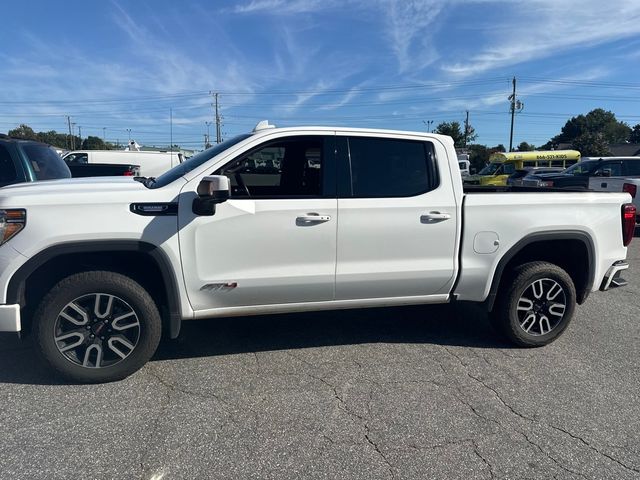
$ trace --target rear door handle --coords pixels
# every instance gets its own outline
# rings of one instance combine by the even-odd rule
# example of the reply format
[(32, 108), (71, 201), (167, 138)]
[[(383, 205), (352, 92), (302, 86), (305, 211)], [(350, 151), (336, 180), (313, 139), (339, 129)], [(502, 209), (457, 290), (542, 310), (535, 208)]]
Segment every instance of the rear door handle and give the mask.
[(434, 223), (447, 220), (451, 218), (451, 215), (447, 213), (443, 213), (435, 211), (425, 214), (420, 217), (421, 223)]
[(317, 213), (313, 212), (305, 215), (298, 216), (296, 219), (296, 223), (299, 224), (322, 223), (332, 220), (329, 215), (321, 215)]

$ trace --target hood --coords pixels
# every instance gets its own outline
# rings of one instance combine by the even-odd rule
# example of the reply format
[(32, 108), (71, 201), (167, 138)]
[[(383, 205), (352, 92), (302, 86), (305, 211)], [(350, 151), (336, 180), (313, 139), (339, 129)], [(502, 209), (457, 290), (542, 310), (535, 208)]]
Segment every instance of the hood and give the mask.
[(6, 206), (18, 206), (24, 204), (57, 204), (74, 202), (78, 204), (91, 203), (113, 203), (136, 196), (136, 192), (144, 192), (149, 191), (144, 185), (130, 177), (90, 177), (86, 178), (77, 178), (31, 182), (16, 184), (0, 188), (0, 204)]
[(546, 173), (544, 174), (532, 174), (528, 175), (529, 178), (548, 179), (575, 177), (575, 175), (569, 175), (561, 173)]

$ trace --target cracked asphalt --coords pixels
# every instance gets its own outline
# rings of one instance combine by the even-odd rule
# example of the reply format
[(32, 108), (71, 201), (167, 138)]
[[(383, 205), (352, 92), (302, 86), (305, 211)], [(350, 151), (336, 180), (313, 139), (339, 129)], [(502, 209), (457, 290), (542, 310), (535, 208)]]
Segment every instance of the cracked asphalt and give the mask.
[(127, 380), (105, 385), (66, 385), (57, 382), (33, 360), (30, 344), (7, 335), (0, 337), (0, 478), (23, 479), (83, 478), (107, 479), (278, 478), (417, 479), (640, 479), (640, 239), (636, 238), (628, 251), (631, 262), (627, 288), (591, 295), (561, 339), (539, 350), (513, 348), (496, 337), (481, 310), (469, 305), (363, 310), (187, 322), (178, 341), (164, 343), (151, 363)]

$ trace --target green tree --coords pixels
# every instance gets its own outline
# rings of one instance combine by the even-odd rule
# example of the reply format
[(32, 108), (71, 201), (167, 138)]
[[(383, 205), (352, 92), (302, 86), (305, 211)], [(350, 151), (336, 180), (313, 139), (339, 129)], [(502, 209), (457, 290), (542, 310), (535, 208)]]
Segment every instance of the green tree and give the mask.
[[(70, 148), (70, 139), (68, 134), (59, 133), (54, 130), (46, 132), (37, 132), (37, 140), (62, 149)], [(75, 136), (76, 140), (76, 145), (79, 145), (79, 138)]]
[(610, 152), (608, 148), (608, 143), (603, 133), (598, 133), (586, 132), (573, 140), (572, 147), (577, 150), (580, 151), (583, 156), (609, 156)]
[(37, 136), (32, 128), (25, 124), (21, 124), (20, 126), (12, 130), (9, 130), (8, 135), (12, 137), (29, 140), (37, 140)]
[(109, 149), (105, 143), (101, 138), (94, 136), (89, 136), (82, 142), (82, 150), (107, 150)]
[(627, 141), (632, 131), (630, 127), (625, 123), (617, 120), (614, 113), (600, 108), (597, 108), (584, 115), (575, 116), (568, 120), (562, 128), (560, 134), (555, 136), (544, 147), (549, 148), (560, 143), (573, 143), (580, 137), (586, 134), (592, 134), (577, 142), (589, 145), (600, 140), (595, 140), (599, 135), (604, 143), (619, 143)]
[(517, 148), (517, 151), (522, 152), (529, 151), (533, 151), (535, 150), (535, 146), (524, 141), (520, 143)]
[(471, 166), (472, 170), (476, 172), (480, 171), (485, 166), (488, 161), (489, 157), (489, 153), (487, 147), (483, 145), (473, 144), (468, 146), (469, 152), (469, 159)]
[[(442, 122), (436, 127), (435, 132), (436, 133), (449, 136), (453, 138), (455, 146), (459, 148), (465, 146), (465, 135), (460, 123), (455, 121), (451, 122)], [(467, 131), (466, 140), (466, 144), (468, 144), (476, 139), (477, 135), (474, 128), (469, 124)]]
[(640, 124), (636, 124), (632, 129), (632, 130), (629, 136), (628, 141), (631, 143), (640, 143)]

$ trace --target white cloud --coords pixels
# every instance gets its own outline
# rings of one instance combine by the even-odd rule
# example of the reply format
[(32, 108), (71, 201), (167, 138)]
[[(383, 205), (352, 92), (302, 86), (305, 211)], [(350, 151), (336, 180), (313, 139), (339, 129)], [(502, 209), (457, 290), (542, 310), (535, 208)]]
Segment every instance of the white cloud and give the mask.
[(513, 65), (544, 58), (576, 48), (587, 47), (617, 40), (640, 34), (640, 3), (636, 0), (617, 0), (606, 2), (599, 0), (501, 0), (509, 14), (505, 15), (502, 23), (497, 23), (492, 19), (491, 25), (486, 21), (481, 25), (487, 29), (491, 28), (493, 35), (489, 43), (470, 53), (469, 57), (443, 66), (445, 72), (459, 76), (469, 76)]
[(437, 19), (445, 6), (442, 1), (399, 0), (395, 1), (380, 0), (380, 7), (386, 11), (387, 17), (386, 25), (387, 35), (391, 41), (391, 45), (399, 64), (400, 72), (421, 70), (435, 61), (439, 56), (432, 42), (434, 32), (437, 30)]
[(249, 13), (266, 12), (277, 14), (289, 13), (289, 14), (313, 12), (325, 7), (327, 2), (323, 2), (319, 0), (253, 0), (247, 4), (237, 6), (232, 10), (236, 13)]

